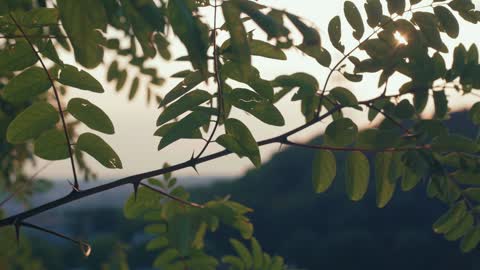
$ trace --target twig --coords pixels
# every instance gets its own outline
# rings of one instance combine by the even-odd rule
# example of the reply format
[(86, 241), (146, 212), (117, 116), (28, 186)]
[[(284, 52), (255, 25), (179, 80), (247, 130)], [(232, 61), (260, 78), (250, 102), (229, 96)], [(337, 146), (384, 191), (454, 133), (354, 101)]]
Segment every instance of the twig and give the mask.
[(53, 235), (58, 237), (72, 242), (78, 245), (81, 249), (84, 255), (87, 257), (91, 254), (91, 249), (90, 245), (82, 241), (74, 239), (70, 237), (60, 233), (41, 227), (40, 226), (25, 222), (21, 222), (17, 225), (27, 227), (43, 232)]
[(397, 126), (408, 135), (412, 135), (412, 133), (409, 129), (404, 126), (399, 122), (387, 113), (381, 110), (372, 104), (366, 104), (366, 106), (372, 109), (373, 109), (381, 114), (387, 119), (393, 123)]
[[(34, 35), (32, 36), (28, 36), (28, 38), (51, 38), (56, 39), (65, 38), (69, 38), (66, 36), (48, 35)], [(0, 39), (10, 39), (21, 38), (25, 38), (25, 36), (21, 35), (9, 35), (5, 36), (0, 36)]]
[(73, 157), (73, 153), (71, 148), (71, 144), (64, 115), (61, 112), (63, 111), (58, 92), (55, 86), (54, 81), (41, 57), (28, 37), (21, 26), (18, 23), (11, 13), (9, 15), (10, 17), (24, 37), (29, 44), (33, 52), (34, 52), (46, 74), (49, 80), (55, 95), (56, 102), (58, 107), (59, 113), (62, 123), (64, 134), (65, 134), (66, 144), (69, 154), (72, 171), (74, 179), (74, 186), (78, 191), (79, 187), (77, 176), (76, 174), (75, 163)]
[(395, 147), (379, 149), (364, 148), (354, 147), (338, 147), (323, 145), (317, 145), (297, 143), (287, 140), (286, 139), (283, 143), (287, 145), (305, 148), (311, 149), (322, 150), (326, 150), (342, 152), (351, 152), (355, 151), (362, 152), (401, 152), (417, 150), (427, 150), (431, 149), (431, 145), (426, 145), (411, 147)]
[[(25, 185), (19, 187), (14, 191), (7, 197), (2, 201), (0, 203), (0, 208), (14, 197), (24, 190), (25, 189)], [(33, 174), (28, 180), (28, 182), (31, 182), (35, 180), (35, 177), (53, 163), (51, 162), (50, 162), (46, 164)]]

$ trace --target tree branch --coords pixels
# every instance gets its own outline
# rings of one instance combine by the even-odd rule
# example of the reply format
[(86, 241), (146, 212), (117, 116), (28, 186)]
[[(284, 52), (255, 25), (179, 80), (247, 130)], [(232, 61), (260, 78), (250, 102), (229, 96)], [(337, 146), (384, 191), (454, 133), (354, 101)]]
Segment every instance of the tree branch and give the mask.
[[(63, 197), (7, 218), (0, 220), (0, 227), (13, 225), (18, 221), (22, 221), (28, 218), (77, 200), (125, 185), (130, 184), (138, 184), (144, 179), (150, 178), (190, 167), (231, 154), (232, 152), (224, 150), (212, 154), (183, 162), (172, 166), (138, 174), (130, 176), (95, 187), (77, 192), (73, 192)], [(324, 114), (294, 129), (275, 137), (258, 142), (259, 147), (275, 143), (283, 143), (286, 138), (315, 124), (331, 115), (342, 108), (342, 106), (337, 106)]]
[(355, 151), (362, 152), (400, 152), (416, 150), (427, 150), (431, 149), (431, 145), (426, 145), (411, 147), (395, 147), (379, 149), (364, 148), (352, 147), (338, 147), (323, 145), (316, 145), (297, 143), (287, 140), (282, 142), (287, 145), (305, 148), (311, 149), (322, 150), (327, 150), (341, 152), (351, 152)]

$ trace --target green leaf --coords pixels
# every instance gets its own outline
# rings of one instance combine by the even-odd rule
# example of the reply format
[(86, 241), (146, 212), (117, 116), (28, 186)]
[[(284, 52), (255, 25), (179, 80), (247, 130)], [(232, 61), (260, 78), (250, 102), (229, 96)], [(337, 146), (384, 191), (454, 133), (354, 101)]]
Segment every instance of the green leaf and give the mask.
[(31, 67), (13, 78), (8, 83), (3, 90), (4, 91), (3, 96), (4, 99), (12, 103), (16, 104), (31, 100), (35, 98), (38, 95), (48, 90), (52, 86), (45, 72), (42, 68), (38, 67)]
[(265, 42), (261, 40), (253, 40), (249, 41), (250, 51), (252, 55), (260, 56), (273, 59), (282, 60), (287, 60), (287, 57), (283, 51), (279, 48), (267, 42)]
[(7, 131), (7, 141), (13, 144), (19, 144), (31, 139), (37, 138), (42, 132), (51, 128), (59, 121), (59, 115), (53, 106), (45, 102), (37, 102), (32, 105), (19, 114), (9, 125)]
[(160, 104), (160, 107), (168, 105), (171, 102), (188, 92), (203, 81), (203, 78), (201, 73), (197, 71), (189, 74), (178, 84), (171, 90), (166, 94), (164, 98)]
[(79, 70), (75, 67), (70, 65), (66, 65), (61, 70), (59, 78), (59, 82), (65, 85), (73, 87), (84, 90), (86, 90), (98, 93), (103, 93), (104, 90), (101, 84), (92, 76), (85, 71)]
[(480, 188), (469, 188), (464, 190), (464, 194), (469, 198), (475, 201), (480, 202)]
[(266, 15), (259, 11), (259, 7), (261, 7), (257, 3), (249, 1), (234, 1), (238, 4), (239, 8), (253, 20), (268, 36), (268, 39), (274, 38), (287, 37), (289, 33), (289, 31), (283, 24), (279, 23), (276, 19), (271, 16)]
[(262, 269), (263, 261), (263, 253), (262, 249), (260, 245), (256, 239), (252, 237), (251, 242), (251, 246), (253, 261), (253, 270), (264, 270)]
[(369, 161), (363, 153), (356, 151), (349, 153), (346, 160), (345, 167), (346, 191), (349, 198), (353, 201), (358, 201), (362, 199), (366, 193), (368, 189), (369, 178), (370, 174), (370, 170)]
[(359, 74), (352, 74), (347, 72), (343, 72), (342, 75), (348, 80), (352, 82), (361, 82), (363, 79), (363, 75)]
[(480, 178), (478, 174), (479, 173), (477, 173), (461, 170), (454, 172), (453, 176), (460, 184), (467, 185), (480, 185)]
[(100, 108), (93, 104), (89, 101), (85, 99), (79, 98), (74, 98), (69, 101), (67, 107), (67, 111), (74, 117), (78, 120), (82, 122), (90, 128), (107, 134), (115, 134), (113, 123), (105, 112)]
[(14, 46), (8, 46), (4, 49), (0, 51), (0, 70), (5, 71), (13, 71), (22, 70), (35, 64), (38, 60), (36, 55), (30, 46), (27, 41), (21, 40), (17, 40)]
[(426, 12), (415, 12), (412, 19), (419, 27), (421, 32), (427, 41), (428, 45), (433, 48), (439, 51), (444, 52), (448, 52), (448, 48), (446, 46), (443, 42), (440, 35), (437, 25), (438, 24), (437, 19), (434, 14)]
[[(160, 127), (155, 131), (154, 136), (163, 137), (168, 133), (171, 128), (172, 128), (176, 125), (175, 121), (174, 123), (169, 123), (165, 124)], [(202, 138), (202, 134), (200, 130), (198, 129), (193, 129), (190, 134), (186, 134), (184, 135), (186, 136), (181, 138), (188, 139), (200, 139)]]
[(342, 147), (352, 144), (356, 139), (358, 132), (358, 128), (352, 120), (348, 118), (343, 118), (334, 121), (327, 126), (324, 137), (325, 137), (325, 143), (328, 145)]
[(317, 79), (311, 75), (306, 73), (299, 72), (291, 75), (282, 75), (276, 78), (273, 83), (276, 86), (280, 86), (288, 88), (292, 88), (299, 87), (299, 90), (291, 100), (308, 99), (312, 99), (315, 94), (319, 88), (319, 85)]
[(42, 50), (41, 51), (42, 54), (51, 60), (55, 63), (63, 67), (64, 65), (63, 61), (60, 59), (58, 54), (51, 40), (49, 39)]
[(139, 86), (139, 79), (137, 76), (132, 82), (130, 89), (129, 95), (128, 98), (130, 100), (132, 100), (135, 96), (138, 90)]
[(455, 227), (455, 226), (465, 214), (467, 209), (465, 202), (462, 200), (454, 205), (434, 223), (432, 227), (433, 227), (434, 232), (439, 233), (446, 233)]
[(467, 233), (462, 240), (460, 245), (462, 252), (466, 253), (471, 251), (476, 248), (480, 241), (480, 226), (475, 227), (477, 228), (473, 228), (467, 232)]
[[(163, 12), (159, 13), (159, 8), (151, 1), (146, 1), (141, 4), (130, 0), (122, 0), (118, 2), (120, 2), (122, 6), (122, 12), (125, 16), (127, 20), (131, 25), (131, 28), (142, 49), (144, 57), (154, 57), (156, 53), (155, 47), (153, 45), (152, 39), (152, 35), (155, 30), (163, 30), (163, 24), (164, 16)], [(149, 23), (148, 20), (151, 13), (154, 17), (156, 14), (155, 22)]]
[(122, 163), (119, 157), (116, 153), (103, 139), (96, 135), (91, 133), (84, 133), (79, 136), (76, 146), (76, 150), (80, 150), (85, 152), (94, 158), (100, 163), (107, 168), (114, 169), (123, 169)]
[(476, 45), (477, 44), (472, 44), (469, 49), (467, 53), (467, 63), (470, 64), (478, 64), (479, 58), (479, 54), (478, 49)]
[(367, 21), (368, 25), (372, 28), (376, 27), (381, 21), (383, 14), (382, 5), (380, 1), (381, 0), (367, 0), (367, 1), (364, 5), (366, 11), (367, 17)]
[(474, 225), (474, 218), (472, 214), (468, 213), (466, 213), (463, 217), (456, 225), (453, 229), (449, 231), (445, 234), (445, 238), (449, 241), (455, 241), (459, 239), (467, 233)]
[(438, 6), (434, 7), (434, 12), (438, 19), (440, 24), (448, 35), (452, 38), (457, 38), (459, 34), (459, 24), (457, 20), (450, 10), (446, 8), (443, 6)]
[(61, 160), (69, 158), (68, 143), (65, 136), (64, 132), (54, 128), (43, 133), (35, 140), (34, 147), (34, 153), (39, 157), (48, 160)]
[(351, 91), (345, 88), (341, 87), (335, 87), (334, 89), (330, 90), (329, 95), (339, 102), (342, 105), (348, 107), (353, 107), (358, 109), (362, 109), (358, 105), (358, 101)]
[(359, 11), (353, 2), (349, 1), (345, 1), (344, 4), (344, 10), (345, 16), (347, 20), (350, 25), (354, 30), (354, 31), (353, 35), (355, 39), (360, 40), (362, 37), (364, 33), (364, 26), (362, 18)]
[(341, 24), (340, 17), (336, 16), (330, 20), (328, 27), (328, 32), (330, 40), (333, 46), (338, 50), (343, 53), (345, 50), (345, 46), (340, 42), (341, 38)]
[(331, 185), (335, 177), (336, 173), (336, 162), (335, 157), (331, 151), (325, 150), (316, 151), (314, 159), (312, 165), (312, 181), (315, 192), (318, 193), (325, 192)]
[(60, 14), (62, 25), (66, 32), (74, 48), (75, 59), (82, 65), (88, 68), (93, 68), (99, 65), (103, 60), (103, 47), (99, 42), (102, 38), (97, 29), (106, 30), (108, 16), (107, 15), (103, 3), (96, 0), (84, 0), (80, 1), (74, 0), (58, 0), (57, 3)]
[(392, 14), (392, 15), (396, 13), (399, 15), (403, 15), (403, 14), (405, 10), (406, 4), (405, 0), (387, 0), (388, 9), (390, 14)]
[(230, 101), (232, 105), (247, 112), (251, 114), (260, 120), (267, 124), (277, 126), (283, 126), (285, 122), (283, 117), (279, 110), (268, 100), (262, 97), (256, 93), (247, 89), (238, 88), (233, 90), (229, 96)]
[(288, 18), (299, 31), (303, 37), (303, 43), (296, 47), (308, 55), (316, 59), (318, 63), (328, 68), (331, 63), (331, 55), (326, 49), (322, 48), (320, 35), (316, 29), (312, 27), (306, 25), (299, 17), (289, 13), (286, 14)]
[(477, 144), (469, 138), (456, 134), (450, 135), (442, 135), (435, 138), (432, 142), (431, 146), (432, 150), (436, 151), (445, 152), (459, 152), (474, 153), (478, 152), (479, 148)]
[(187, 111), (195, 108), (205, 102), (211, 99), (211, 95), (207, 91), (201, 90), (196, 90), (187, 94), (176, 101), (170, 105), (161, 113), (156, 122), (157, 126), (159, 126), (179, 116)]
[(230, 243), (237, 253), (242, 260), (246, 268), (249, 269), (252, 267), (253, 263), (252, 256), (247, 248), (242, 243), (237, 240), (233, 239), (230, 239)]
[(210, 119), (210, 115), (202, 111), (194, 111), (179, 121), (175, 123), (175, 125), (170, 128), (162, 138), (158, 147), (158, 151), (162, 149), (176, 141), (182, 138), (187, 138), (191, 136), (197, 130), (201, 127), (209, 123)]
[(413, 117), (415, 113), (415, 110), (411, 103), (407, 100), (405, 99), (401, 101), (400, 102), (395, 108), (395, 110), (394, 112), (395, 116), (401, 119), (409, 119)]
[(222, 262), (226, 264), (230, 264), (231, 265), (231, 269), (239, 269), (244, 270), (245, 268), (243, 261), (239, 258), (234, 256), (227, 255), (222, 257)]
[(202, 23), (198, 17), (194, 17), (190, 8), (185, 0), (170, 0), (168, 3), (167, 12), (170, 24), (174, 32), (186, 47), (188, 52), (190, 61), (195, 69), (198, 69), (203, 79), (207, 79), (208, 73), (207, 53), (208, 47), (208, 37), (207, 26)]
[(393, 154), (390, 152), (384, 152), (376, 155), (375, 160), (375, 168), (376, 190), (376, 201), (377, 207), (382, 208), (386, 206), (386, 205), (391, 199), (395, 190), (395, 179), (391, 179), (390, 172), (390, 167), (392, 160)]
[(230, 42), (233, 56), (233, 60), (238, 63), (240, 68), (240, 72), (243, 78), (247, 79), (251, 64), (251, 56), (249, 44), (247, 34), (244, 26), (241, 20), (240, 15), (240, 11), (238, 7), (235, 3), (226, 1), (222, 3), (222, 8), (225, 20), (225, 23), (231, 37)]
[(249, 158), (256, 167), (261, 166), (261, 158), (257, 142), (256, 141), (247, 126), (246, 126), (240, 121), (236, 119), (230, 118), (225, 121), (226, 134), (222, 135), (217, 138), (216, 142), (224, 147), (230, 151), (235, 153), (241, 157), (245, 156)]
[(445, 94), (445, 91), (434, 91), (433, 94), (435, 109), (435, 117), (441, 119), (445, 118), (448, 112), (448, 100)]
[(471, 120), (475, 125), (479, 125), (480, 123), (480, 102), (476, 102), (471, 108), (469, 112), (469, 116)]

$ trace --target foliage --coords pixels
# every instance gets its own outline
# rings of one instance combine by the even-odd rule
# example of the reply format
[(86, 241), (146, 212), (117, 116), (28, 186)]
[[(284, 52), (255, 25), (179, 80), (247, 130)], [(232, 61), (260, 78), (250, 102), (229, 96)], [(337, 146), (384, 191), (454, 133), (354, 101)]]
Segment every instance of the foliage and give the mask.
[[(0, 8), (0, 31), (3, 36), (0, 51), (0, 75), (2, 93), (0, 99), (0, 129), (5, 142), (1, 145), (2, 186), (12, 193), (16, 179), (26, 178), (23, 170), (26, 160), (38, 157), (49, 160), (70, 159), (74, 180), (72, 192), (59, 200), (1, 220), (0, 226), (28, 227), (59, 236), (56, 232), (23, 222), (27, 218), (72, 201), (126, 184), (133, 184), (134, 191), (125, 208), (126, 217), (141, 217), (160, 222), (150, 227), (158, 236), (148, 246), (162, 249), (153, 266), (169, 269), (202, 267), (206, 269), (216, 268), (218, 261), (204, 252), (203, 241), (207, 229), (214, 231), (220, 224), (233, 227), (245, 238), (251, 238), (253, 228), (246, 215), (250, 209), (227, 199), (214, 200), (201, 205), (189, 203), (187, 194), (168, 173), (233, 153), (248, 158), (257, 167), (261, 166), (260, 146), (275, 143), (317, 150), (313, 165), (313, 184), (315, 192), (325, 192), (332, 185), (338, 168), (334, 153), (348, 152), (344, 168), (346, 193), (352, 201), (362, 200), (368, 189), (370, 172), (375, 174), (376, 205), (381, 209), (389, 203), (398, 187), (407, 192), (419, 184), (426, 184), (427, 195), (444, 203), (449, 209), (433, 224), (433, 230), (451, 241), (460, 241), (460, 249), (466, 253), (476, 248), (480, 242), (478, 171), (479, 140), (450, 132), (443, 124), (449, 113), (449, 93), (471, 94), (480, 87), (478, 49), (474, 43), (467, 49), (462, 43), (451, 49), (443, 42), (448, 38), (457, 38), (460, 30), (458, 20), (476, 24), (480, 19), (480, 12), (470, 0), (428, 1), (424, 0), (366, 1), (364, 6), (367, 17), (363, 18), (358, 6), (351, 1), (344, 1), (344, 17), (336, 16), (329, 22), (328, 31), (331, 45), (340, 52), (340, 60), (332, 65), (333, 53), (328, 51), (317, 29), (289, 11), (270, 8), (250, 0), (225, 0), (220, 4), (194, 0), (96, 1), (56, 0), (55, 4), (43, 1), (2, 1)], [(88, 153), (106, 168), (121, 169), (123, 165), (120, 158), (103, 138), (93, 133), (77, 134), (75, 127), (80, 124), (107, 135), (114, 134), (114, 126), (107, 115), (95, 102), (75, 97), (69, 100), (64, 111), (65, 92), (77, 89), (100, 94), (106, 90), (87, 70), (108, 63), (107, 81), (116, 81), (117, 90), (124, 88), (130, 67), (136, 67), (142, 76), (132, 75), (129, 98), (133, 99), (140, 88), (140, 80), (147, 82), (147, 101), (151, 100), (153, 86), (162, 84), (164, 80), (146, 63), (158, 54), (165, 59), (170, 59), (168, 36), (170, 32), (182, 42), (188, 54), (176, 60), (189, 62), (193, 68), (174, 74), (182, 81), (163, 96), (155, 95), (161, 112), (157, 120), (160, 151), (184, 139), (201, 139), (205, 141), (201, 150), (182, 163), (128, 177), (81, 192), (77, 172), (81, 171), (87, 179), (92, 175), (82, 156)], [(285, 51), (295, 48), (330, 70), (322, 86), (316, 78), (306, 73), (283, 74), (271, 80), (261, 77), (261, 71), (252, 65), (252, 56), (282, 61), (286, 59)], [(306, 123), (281, 135), (257, 142), (249, 126), (231, 117), (232, 110), (240, 110), (268, 125), (284, 126), (286, 122), (276, 103), (287, 97), (298, 104)], [(376, 97), (359, 102), (351, 88), (328, 86), (332, 76), (336, 71), (355, 84), (372, 73), (379, 74)], [(292, 141), (289, 137), (330, 117), (323, 144), (305, 144)], [(231, 241), (240, 258), (228, 256), (223, 260), (237, 269), (251, 268), (251, 257), (260, 258), (258, 247), (252, 239), (252, 254), (239, 242)], [(369, 121), (380, 120), (378, 127), (359, 131), (357, 124), (342, 112), (350, 109), (367, 110)], [(359, 44), (346, 52), (342, 23), (345, 19), (350, 27), (352, 36)], [(126, 67), (120, 67), (118, 61), (104, 63), (104, 55), (107, 51), (130, 60)], [(388, 80), (401, 74), (409, 80), (398, 89), (389, 89)], [(62, 50), (73, 53), (76, 66), (65, 64), (58, 53)], [(109, 29), (114, 29), (130, 40), (129, 47), (109, 35)], [(423, 114), (430, 99), (434, 105), (434, 119), (424, 119)], [(222, 146), (225, 150), (209, 155), (203, 155), (211, 143)], [(206, 9), (214, 9), (213, 25), (202, 15)], [(278, 258), (271, 261), (270, 269), (281, 269), (284, 263)], [(469, 115), (478, 125), (478, 105), (474, 105)], [(141, 181), (160, 175), (165, 175), (164, 182), (149, 179), (150, 187)], [(213, 81), (217, 89), (208, 91), (197, 89)], [(300, 43), (290, 37), (294, 30), (304, 37)], [(221, 9), (225, 23), (218, 26), (217, 9)], [(83, 247), (88, 247), (81, 241), (59, 235)], [(229, 34), (225, 41), (217, 38), (220, 31)], [(447, 54), (452, 54), (452, 64), (445, 62)], [(367, 36), (367, 24), (372, 33)]]

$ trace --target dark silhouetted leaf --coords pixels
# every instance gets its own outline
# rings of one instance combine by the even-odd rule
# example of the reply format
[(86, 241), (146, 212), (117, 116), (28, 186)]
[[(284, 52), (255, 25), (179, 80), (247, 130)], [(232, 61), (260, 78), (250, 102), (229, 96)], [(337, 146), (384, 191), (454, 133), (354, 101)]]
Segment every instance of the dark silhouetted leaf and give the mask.
[(345, 16), (347, 20), (350, 25), (354, 30), (354, 31), (353, 35), (355, 39), (360, 40), (362, 37), (364, 33), (364, 26), (362, 18), (359, 11), (353, 2), (349, 1), (345, 1), (344, 4), (344, 10)]

